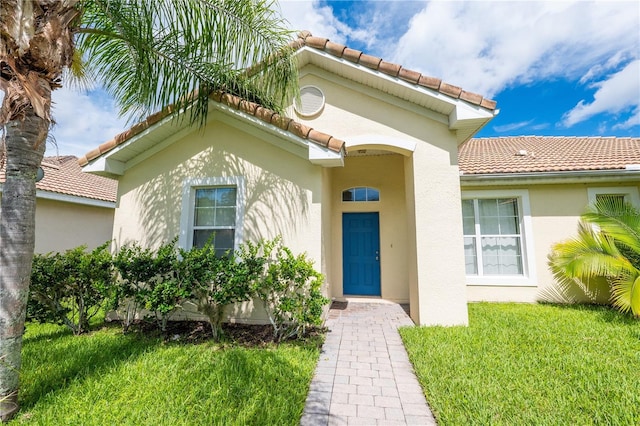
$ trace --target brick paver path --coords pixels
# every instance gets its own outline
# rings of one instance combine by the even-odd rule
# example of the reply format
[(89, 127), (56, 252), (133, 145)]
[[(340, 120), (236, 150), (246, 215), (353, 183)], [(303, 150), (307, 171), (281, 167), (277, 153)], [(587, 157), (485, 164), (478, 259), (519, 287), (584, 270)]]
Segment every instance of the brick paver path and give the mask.
[(389, 302), (363, 299), (344, 303), (333, 303), (326, 325), (329, 329), (310, 388), (301, 422), (301, 426), (357, 425), (437, 425), (428, 406), (399, 335), (397, 327), (414, 324), (400, 305)]

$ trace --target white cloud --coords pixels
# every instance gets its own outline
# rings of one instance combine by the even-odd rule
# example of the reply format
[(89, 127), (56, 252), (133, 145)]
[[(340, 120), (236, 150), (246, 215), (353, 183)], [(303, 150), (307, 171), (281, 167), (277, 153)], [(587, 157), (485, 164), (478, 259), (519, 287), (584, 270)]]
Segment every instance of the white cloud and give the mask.
[(327, 6), (320, 6), (319, 1), (280, 0), (279, 5), (283, 16), (290, 24), (292, 29), (297, 31), (308, 30), (314, 35), (328, 38), (336, 42), (341, 43), (345, 43), (345, 33), (349, 32), (349, 28), (334, 17), (331, 8)]
[(551, 77), (565, 77), (577, 80), (596, 64), (606, 62), (613, 58), (638, 57), (640, 48), (636, 30), (640, 25), (637, 2), (499, 2), (480, 1), (476, 2), (429, 2), (422, 11), (413, 17), (409, 29), (399, 41), (393, 61), (490, 97), (513, 84), (523, 84)]
[(592, 85), (597, 89), (594, 95), (593, 102), (589, 103), (584, 100), (582, 100), (570, 111), (563, 116), (563, 126), (569, 127), (589, 119), (595, 115), (602, 113), (616, 114), (629, 109), (635, 112), (630, 119), (623, 123), (615, 126), (621, 129), (630, 128), (636, 125), (640, 125), (638, 111), (640, 107), (640, 60), (636, 60), (626, 65), (623, 69), (604, 80)]
[(601, 76), (607, 73), (616, 69), (622, 64), (632, 59), (628, 51), (621, 51), (617, 52), (603, 64), (598, 63), (592, 66), (581, 78), (579, 82), (581, 84), (587, 84), (595, 79), (596, 80)]
[[(81, 92), (64, 87), (52, 93), (53, 103), (52, 116), (56, 124), (50, 129), (45, 155), (49, 156), (60, 155), (72, 155), (81, 156), (112, 138), (128, 127), (125, 119), (118, 117), (116, 105), (110, 97), (101, 91)], [(4, 92), (0, 92), (0, 103), (4, 97)]]
[(502, 133), (503, 132), (510, 132), (521, 128), (526, 127), (532, 124), (533, 120), (527, 120), (529, 121), (524, 121), (515, 123), (511, 123), (499, 126), (495, 126), (493, 127), (495, 131)]
[(125, 119), (119, 117), (115, 103), (102, 91), (80, 92), (67, 88), (63, 88), (53, 92), (53, 103), (52, 115), (56, 123), (50, 133), (55, 140), (57, 147), (48, 143), (46, 155), (72, 155), (81, 156), (106, 141), (112, 138), (127, 127)]
[(631, 116), (626, 121), (617, 124), (612, 127), (615, 130), (625, 130), (630, 129), (636, 126), (640, 126), (640, 107), (636, 107), (632, 112)]
[[(412, 16), (424, 7), (424, 1), (355, 1), (350, 3), (348, 16), (335, 16), (333, 8), (327, 5), (322, 5), (318, 0), (279, 0), (280, 8), (283, 15), (291, 25), (294, 30), (309, 30), (313, 35), (327, 38), (338, 43), (357, 42), (366, 46), (367, 54), (390, 55), (393, 50), (398, 39), (407, 28), (407, 24)], [(349, 24), (345, 22), (348, 18)]]

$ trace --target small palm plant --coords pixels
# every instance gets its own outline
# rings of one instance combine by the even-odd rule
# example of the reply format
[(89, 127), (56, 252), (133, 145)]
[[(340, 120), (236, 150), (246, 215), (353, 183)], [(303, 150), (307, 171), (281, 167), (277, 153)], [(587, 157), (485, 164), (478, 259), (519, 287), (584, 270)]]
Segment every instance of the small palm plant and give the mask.
[(555, 244), (548, 258), (550, 268), (559, 284), (566, 287), (575, 284), (589, 288), (598, 277), (606, 278), (610, 285), (612, 305), (624, 313), (631, 312), (635, 317), (640, 317), (640, 211), (620, 197), (601, 197), (582, 215), (578, 228), (578, 235), (572, 239)]

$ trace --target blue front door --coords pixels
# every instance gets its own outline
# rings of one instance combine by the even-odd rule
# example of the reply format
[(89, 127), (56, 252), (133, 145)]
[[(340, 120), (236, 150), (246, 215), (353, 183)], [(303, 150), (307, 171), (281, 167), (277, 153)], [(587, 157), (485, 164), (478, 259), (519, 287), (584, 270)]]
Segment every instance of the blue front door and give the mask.
[(343, 293), (347, 295), (365, 295), (380, 296), (380, 268), (379, 213), (375, 213), (343, 213)]

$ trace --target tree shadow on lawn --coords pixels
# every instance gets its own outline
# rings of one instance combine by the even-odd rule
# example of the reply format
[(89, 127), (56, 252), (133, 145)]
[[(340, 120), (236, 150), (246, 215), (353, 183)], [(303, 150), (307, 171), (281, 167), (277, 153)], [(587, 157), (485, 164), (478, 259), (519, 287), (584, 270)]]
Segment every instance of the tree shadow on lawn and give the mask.
[[(199, 360), (192, 358), (177, 359), (172, 368), (185, 372), (186, 376), (177, 382), (188, 382), (190, 373), (201, 372), (197, 379), (201, 384), (190, 389), (190, 400), (200, 401), (207, 412), (207, 420), (210, 424), (227, 423), (229, 415), (236, 417), (236, 424), (286, 424), (299, 422), (317, 358), (316, 352), (320, 344), (319, 337), (315, 335), (304, 341), (292, 341), (280, 344), (266, 343), (258, 347), (254, 345), (247, 347), (232, 341), (213, 347), (214, 358), (205, 357)], [(150, 337), (144, 332), (121, 333), (120, 326), (105, 326), (101, 332), (75, 336), (65, 329), (54, 330), (26, 338), (23, 353), (22, 385), (20, 397), (22, 412), (28, 412), (43, 398), (50, 394), (63, 394), (71, 387), (106, 373), (124, 363), (134, 363), (136, 358), (157, 347), (190, 346), (207, 341), (163, 341), (162, 336)], [(224, 410), (217, 406), (207, 407), (207, 402), (217, 398), (216, 393), (225, 401)], [(201, 409), (194, 412), (185, 407), (181, 412), (188, 417), (202, 415)], [(197, 422), (201, 421), (200, 416), (182, 420)]]
[(570, 311), (593, 312), (603, 322), (619, 325), (636, 325), (640, 326), (640, 318), (635, 318), (630, 314), (625, 314), (615, 309), (609, 305), (601, 304), (575, 303), (577, 304), (559, 304), (542, 302), (541, 304), (557, 307), (557, 308)]
[(21, 375), (21, 385), (20, 402), (22, 410), (30, 409), (45, 395), (54, 391), (58, 392), (63, 390), (78, 378), (84, 379), (112, 368), (119, 363), (132, 360), (145, 352), (151, 347), (161, 344), (161, 340), (145, 338), (138, 335), (109, 334), (99, 335), (91, 333), (77, 336), (65, 329), (56, 332), (26, 338), (23, 347), (23, 361)]
[(44, 341), (50, 342), (67, 335), (72, 336), (71, 330), (65, 327), (60, 327), (52, 330), (48, 332), (38, 332), (38, 334), (33, 336), (29, 334), (30, 328), (32, 324), (34, 325), (38, 323), (26, 323), (26, 332), (23, 338), (23, 344), (35, 344), (39, 342)]

